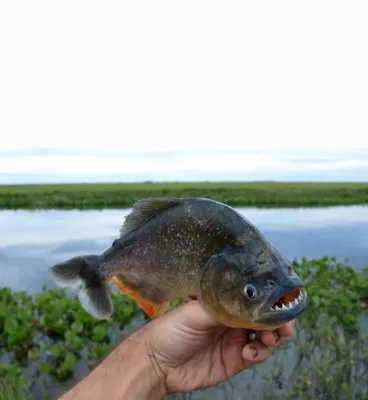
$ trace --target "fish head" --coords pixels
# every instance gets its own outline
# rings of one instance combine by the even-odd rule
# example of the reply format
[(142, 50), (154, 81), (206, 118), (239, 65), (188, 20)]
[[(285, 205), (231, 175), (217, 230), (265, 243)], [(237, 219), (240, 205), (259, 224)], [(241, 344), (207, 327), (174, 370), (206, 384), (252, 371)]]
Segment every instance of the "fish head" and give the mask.
[(274, 330), (302, 314), (307, 306), (307, 295), (303, 283), (292, 267), (271, 244), (256, 250), (227, 248), (222, 252), (211, 257), (203, 269), (199, 285), (199, 299), (204, 309), (217, 321), (231, 327), (238, 327), (256, 330)]

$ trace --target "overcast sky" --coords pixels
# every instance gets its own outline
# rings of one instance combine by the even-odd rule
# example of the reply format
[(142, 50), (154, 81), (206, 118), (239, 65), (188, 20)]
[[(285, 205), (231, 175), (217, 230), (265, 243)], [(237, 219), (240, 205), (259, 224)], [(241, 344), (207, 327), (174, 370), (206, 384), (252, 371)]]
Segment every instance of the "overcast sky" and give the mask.
[(368, 1), (253, 2), (237, 1), (136, 1), (64, 1), (60, 2), (40, 1), (0, 2), (0, 182), (71, 180), (200, 179), (329, 179), (368, 180), (368, 152), (361, 149), (368, 149)]

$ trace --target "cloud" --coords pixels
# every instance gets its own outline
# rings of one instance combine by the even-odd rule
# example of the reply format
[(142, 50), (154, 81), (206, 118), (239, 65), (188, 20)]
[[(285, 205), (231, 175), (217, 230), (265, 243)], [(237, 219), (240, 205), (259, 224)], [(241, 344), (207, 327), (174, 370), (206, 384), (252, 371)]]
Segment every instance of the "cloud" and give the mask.
[(230, 178), (239, 174), (262, 174), (270, 179), (276, 174), (293, 172), (301, 175), (316, 172), (326, 173), (327, 171), (342, 170), (368, 170), (368, 157), (363, 157), (358, 151), (358, 157), (349, 152), (344, 156), (341, 152), (335, 160), (329, 154), (325, 159), (319, 154), (304, 154), (304, 158), (296, 159), (294, 154), (271, 152), (208, 152), (179, 152), (167, 153), (156, 156), (152, 153), (148, 158), (145, 154), (116, 155), (111, 156), (107, 153), (100, 155), (90, 155), (86, 152), (79, 155), (38, 155), (28, 156), (24, 155), (12, 156), (1, 156), (0, 161), (0, 174), (35, 174), (52, 176), (62, 174), (91, 176), (112, 175), (124, 177), (145, 176), (149, 177), (156, 176), (185, 179), (194, 174), (204, 177), (216, 174), (224, 174)]

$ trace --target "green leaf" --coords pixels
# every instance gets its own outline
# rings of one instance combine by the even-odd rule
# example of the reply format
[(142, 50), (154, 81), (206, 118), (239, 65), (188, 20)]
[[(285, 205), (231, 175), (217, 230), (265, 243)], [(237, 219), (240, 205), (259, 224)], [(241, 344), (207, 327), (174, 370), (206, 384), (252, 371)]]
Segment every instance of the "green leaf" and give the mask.
[(108, 327), (105, 325), (101, 325), (98, 325), (93, 328), (93, 339), (97, 341), (98, 342), (102, 342), (105, 338), (107, 335)]
[(40, 349), (45, 351), (47, 348), (47, 346), (45, 342), (41, 340), (42, 341), (38, 341), (38, 345)]
[(47, 373), (45, 374), (52, 373), (54, 369), (51, 365), (50, 365), (44, 362), (39, 362), (38, 364), (38, 368), (41, 373)]
[(35, 349), (30, 349), (28, 352), (28, 358), (31, 360), (35, 360), (39, 358), (39, 354), (37, 350)]
[(42, 326), (46, 326), (47, 324), (47, 317), (44, 313), (43, 315), (41, 315), (40, 319), (40, 323)]
[(74, 322), (71, 326), (71, 329), (76, 333), (81, 333), (83, 330), (83, 323), (78, 321)]
[(54, 346), (51, 346), (50, 350), (53, 357), (56, 358), (60, 357), (61, 353), (62, 353), (62, 349), (57, 345), (52, 345)]
[(66, 356), (64, 363), (67, 366), (72, 369), (72, 367), (73, 369), (76, 362), (76, 358), (74, 354), (72, 353), (68, 353)]
[(5, 319), (4, 328), (5, 332), (9, 334), (15, 333), (19, 328), (19, 324), (17, 320), (14, 318), (10, 316)]

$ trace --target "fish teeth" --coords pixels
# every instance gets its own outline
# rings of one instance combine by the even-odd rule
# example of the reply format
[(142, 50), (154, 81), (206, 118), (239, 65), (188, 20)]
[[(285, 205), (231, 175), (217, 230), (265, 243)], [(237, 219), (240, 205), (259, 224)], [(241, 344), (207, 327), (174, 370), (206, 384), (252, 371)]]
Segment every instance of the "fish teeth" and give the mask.
[(282, 304), (282, 306), (280, 307), (276, 305), (275, 306), (271, 306), (270, 309), (272, 311), (281, 311), (290, 310), (297, 306), (302, 300), (306, 295), (306, 292), (302, 291), (301, 291), (297, 297), (292, 301), (286, 304)]
[(282, 304), (281, 307), (277, 306), (278, 305), (272, 306), (270, 308), (270, 310), (273, 311), (285, 311), (290, 310), (297, 306), (300, 303), (304, 296), (304, 292), (300, 292), (299, 296), (297, 297), (292, 301), (285, 305), (286, 304)]

